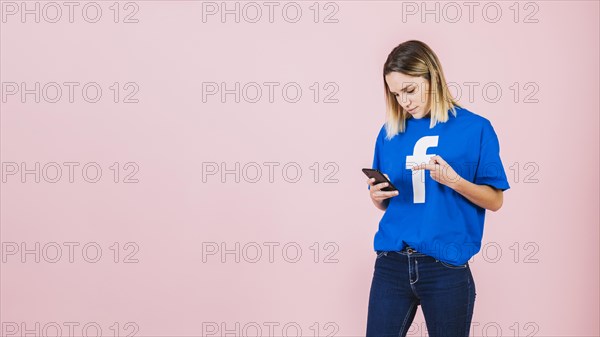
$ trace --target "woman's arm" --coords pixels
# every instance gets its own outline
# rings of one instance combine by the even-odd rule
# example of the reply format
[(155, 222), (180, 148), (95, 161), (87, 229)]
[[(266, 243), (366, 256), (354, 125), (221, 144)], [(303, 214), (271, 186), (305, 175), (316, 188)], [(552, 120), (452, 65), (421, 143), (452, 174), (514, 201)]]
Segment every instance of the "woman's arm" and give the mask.
[(453, 189), (475, 204), (481, 207), (495, 212), (500, 209), (503, 203), (503, 191), (488, 185), (479, 185), (462, 178), (448, 186)]
[(495, 212), (500, 209), (503, 203), (503, 191), (487, 185), (479, 185), (471, 182), (459, 176), (447, 162), (440, 155), (435, 155), (430, 160), (429, 164), (422, 164), (414, 166), (412, 170), (428, 170), (432, 179), (453, 189), (475, 204), (481, 207)]

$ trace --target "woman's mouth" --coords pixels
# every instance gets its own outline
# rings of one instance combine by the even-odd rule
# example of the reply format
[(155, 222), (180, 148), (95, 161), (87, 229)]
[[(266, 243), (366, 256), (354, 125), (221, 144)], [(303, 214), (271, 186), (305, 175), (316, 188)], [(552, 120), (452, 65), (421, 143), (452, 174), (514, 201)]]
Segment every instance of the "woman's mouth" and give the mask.
[(410, 113), (416, 112), (414, 111), (418, 108), (416, 107), (410, 110), (406, 110)]

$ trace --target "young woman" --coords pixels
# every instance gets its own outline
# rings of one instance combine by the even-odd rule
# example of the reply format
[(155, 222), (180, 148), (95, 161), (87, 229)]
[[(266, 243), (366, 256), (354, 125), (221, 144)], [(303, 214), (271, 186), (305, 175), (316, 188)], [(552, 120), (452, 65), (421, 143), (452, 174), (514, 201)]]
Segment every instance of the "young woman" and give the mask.
[[(422, 307), (429, 337), (469, 336), (476, 291), (468, 260), (480, 250), (486, 210), (499, 211), (503, 202), (503, 191), (510, 188), (501, 160), (498, 138), (489, 120), (462, 107), (452, 98), (447, 86), (441, 65), (435, 53), (423, 42), (412, 40), (398, 45), (389, 55), (384, 65), (383, 72), (387, 108), (385, 124), (381, 128), (376, 141), (373, 167), (383, 172), (398, 190), (393, 192), (380, 191), (387, 183), (374, 184), (373, 179), (367, 179), (370, 197), (377, 208), (385, 211), (374, 239), (376, 258), (369, 299), (366, 337), (405, 336), (414, 318), (418, 305)], [(423, 333), (424, 327), (414, 327), (412, 331)]]

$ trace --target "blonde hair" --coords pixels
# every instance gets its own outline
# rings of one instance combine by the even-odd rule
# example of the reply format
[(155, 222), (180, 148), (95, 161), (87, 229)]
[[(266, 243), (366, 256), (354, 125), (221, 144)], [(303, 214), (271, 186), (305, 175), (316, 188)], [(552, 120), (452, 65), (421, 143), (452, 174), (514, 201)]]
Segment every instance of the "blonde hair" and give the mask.
[(383, 68), (383, 78), (386, 101), (386, 122), (385, 126), (387, 133), (386, 137), (388, 140), (392, 138), (400, 132), (404, 132), (406, 128), (406, 119), (410, 116), (397, 101), (396, 97), (391, 93), (384, 76), (392, 72), (399, 72), (409, 76), (418, 77), (423, 77), (428, 81), (429, 89), (426, 94), (431, 109), (430, 115), (431, 117), (430, 128), (433, 128), (437, 122), (445, 122), (449, 119), (448, 112), (450, 109), (456, 117), (455, 106), (461, 107), (454, 99), (449, 91), (445, 78), (441, 64), (432, 49), (426, 44), (417, 40), (409, 40), (395, 47), (388, 56)]

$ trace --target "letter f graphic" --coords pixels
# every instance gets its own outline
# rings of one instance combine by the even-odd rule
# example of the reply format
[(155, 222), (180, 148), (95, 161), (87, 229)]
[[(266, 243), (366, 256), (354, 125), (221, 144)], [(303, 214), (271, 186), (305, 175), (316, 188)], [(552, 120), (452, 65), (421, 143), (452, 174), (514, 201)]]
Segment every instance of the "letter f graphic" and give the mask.
[[(421, 164), (428, 164), (432, 156), (436, 154), (426, 154), (428, 148), (433, 147), (437, 147), (438, 143), (438, 136), (426, 136), (419, 139), (416, 143), (413, 150), (413, 155), (406, 156), (406, 169), (412, 170), (413, 166)], [(425, 184), (424, 173), (429, 173), (424, 170), (416, 170), (412, 175), (413, 195), (414, 203), (425, 203)]]

